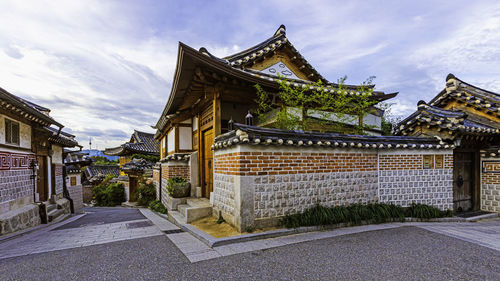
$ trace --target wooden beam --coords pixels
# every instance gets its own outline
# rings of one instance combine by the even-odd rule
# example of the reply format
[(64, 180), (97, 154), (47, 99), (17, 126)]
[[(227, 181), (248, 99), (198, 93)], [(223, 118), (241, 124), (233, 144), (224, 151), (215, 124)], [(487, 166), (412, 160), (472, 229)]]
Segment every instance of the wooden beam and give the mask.
[(214, 95), (213, 104), (213, 119), (214, 137), (215, 137), (221, 134), (221, 91), (223, 91), (219, 88), (216, 88), (216, 91)]

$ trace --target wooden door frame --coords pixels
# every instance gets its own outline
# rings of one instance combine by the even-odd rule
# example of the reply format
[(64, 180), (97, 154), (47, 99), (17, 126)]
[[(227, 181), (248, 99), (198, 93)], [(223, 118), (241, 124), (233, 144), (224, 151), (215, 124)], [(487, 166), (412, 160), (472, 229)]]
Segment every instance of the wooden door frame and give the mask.
[[(209, 131), (212, 131), (212, 135), (214, 139), (215, 137), (214, 132), (214, 128), (212, 127), (208, 127), (210, 128), (205, 129), (200, 133), (201, 141), (199, 146), (200, 150), (200, 153), (199, 153), (201, 161), (200, 162), (201, 170), (200, 168), (201, 174), (200, 172), (201, 179), (200, 184), (201, 182), (202, 192), (202, 197), (209, 198), (210, 196), (205, 187), (206, 182), (205, 181), (205, 155), (204, 151), (205, 147), (205, 141), (204, 134)], [(212, 174), (213, 172), (213, 156), (212, 158)], [(213, 178), (212, 180), (212, 185), (213, 183)]]
[[(37, 155), (36, 157), (39, 164), (39, 170), (37, 173), (37, 186), (36, 191), (39, 195), (39, 201), (45, 201), (49, 200), (49, 190), (48, 175), (48, 162), (48, 157), (44, 155)], [(43, 190), (40, 190), (41, 188), (39, 184), (38, 185), (38, 181), (39, 179), (43, 186)]]
[[(481, 173), (480, 166), (480, 155), (479, 150), (475, 149), (457, 149), (453, 151), (453, 177), (455, 177), (455, 169), (457, 168), (455, 165), (455, 153), (471, 153), (471, 162), (470, 176), (472, 177), (471, 184), (472, 184), (470, 198), (471, 196), (471, 205), (472, 211), (476, 211), (480, 209), (480, 183), (481, 185), (480, 178)], [(453, 193), (455, 189), (455, 178), (452, 179), (453, 185)], [(455, 200), (455, 198), (452, 199)]]

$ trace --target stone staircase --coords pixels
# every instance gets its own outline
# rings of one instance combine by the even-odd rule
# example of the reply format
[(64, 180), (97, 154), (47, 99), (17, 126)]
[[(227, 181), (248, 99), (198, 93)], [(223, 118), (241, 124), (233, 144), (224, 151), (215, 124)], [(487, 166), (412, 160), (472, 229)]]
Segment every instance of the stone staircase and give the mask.
[(51, 222), (55, 220), (61, 216), (65, 214), (63, 207), (55, 203), (54, 204), (48, 203), (46, 207), (47, 209), (47, 214), (48, 222)]
[(170, 221), (179, 226), (183, 224), (190, 223), (199, 219), (212, 215), (212, 207), (211, 207), (208, 199), (204, 198), (187, 198), (185, 203), (180, 204), (176, 206), (176, 210), (169, 210), (168, 214)]

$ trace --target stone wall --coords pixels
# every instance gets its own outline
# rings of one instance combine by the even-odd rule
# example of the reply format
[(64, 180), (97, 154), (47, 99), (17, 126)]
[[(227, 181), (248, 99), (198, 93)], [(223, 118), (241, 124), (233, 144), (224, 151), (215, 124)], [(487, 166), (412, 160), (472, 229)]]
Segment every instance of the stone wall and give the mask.
[(39, 206), (35, 204), (29, 204), (17, 209), (0, 215), (0, 236), (32, 227), (36, 226), (41, 224), (41, 219), (39, 213)]
[[(226, 149), (216, 150), (214, 154), (214, 190), (213, 205), (215, 213), (222, 211), (224, 218), (240, 230), (248, 226), (259, 227), (273, 225), (284, 215), (301, 212), (317, 204), (328, 206), (336, 206), (360, 203), (386, 202), (406, 206), (413, 202), (432, 205), (444, 210), (452, 208), (452, 174), (453, 158), (451, 150), (415, 149), (410, 152), (404, 150), (352, 149), (328, 149), (305, 147), (237, 146)], [(439, 169), (423, 169), (424, 155), (439, 155), (443, 155), (443, 166)]]
[(33, 173), (29, 166), (29, 162), (35, 157), (31, 154), (15, 153), (0, 151), (0, 214), (5, 213), (33, 202), (33, 181), (30, 177)]
[(437, 207), (442, 210), (453, 209), (453, 192), (452, 188), (453, 184), (453, 154), (449, 153), (443, 155), (443, 167), (440, 169), (423, 169), (423, 155), (433, 155), (426, 152), (417, 154), (408, 151), (404, 154), (397, 153), (385, 154), (379, 154), (379, 202), (391, 203), (406, 207), (413, 203), (417, 203), (429, 205)]
[(481, 210), (500, 213), (500, 159), (496, 158), (497, 159), (492, 158), (486, 159), (483, 158), (481, 162), (481, 205)]
[(68, 186), (67, 188), (69, 192), (71, 200), (72, 199), (73, 200), (73, 204), (75, 213), (79, 210), (83, 208), (83, 189), (82, 185), (76, 185), (74, 186)]
[(91, 203), (93, 194), (92, 193), (92, 185), (85, 185), (82, 187), (83, 191), (83, 202), (86, 203)]

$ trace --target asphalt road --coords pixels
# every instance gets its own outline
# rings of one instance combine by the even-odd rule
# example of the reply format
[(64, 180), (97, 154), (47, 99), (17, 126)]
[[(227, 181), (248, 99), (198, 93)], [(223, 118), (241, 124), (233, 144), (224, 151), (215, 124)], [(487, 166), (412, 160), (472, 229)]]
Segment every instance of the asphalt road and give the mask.
[(83, 209), (87, 214), (83, 217), (77, 220), (59, 227), (53, 230), (59, 230), (80, 227), (92, 225), (97, 225), (113, 223), (126, 221), (146, 219), (140, 212), (138, 209), (118, 207), (88, 207)]
[(500, 280), (500, 252), (474, 244), (414, 227), (403, 227), (392, 229), (367, 232), (302, 243), (208, 260), (192, 264), (187, 259), (166, 236), (159, 236), (129, 240), (104, 244), (12, 258), (0, 260), (0, 280), (7, 280), (307, 280), (462, 280)]

